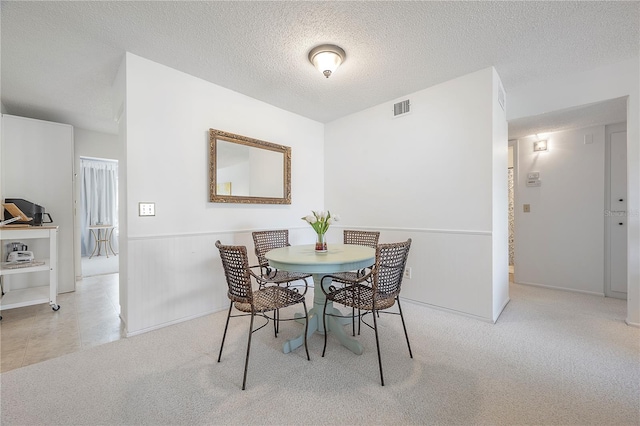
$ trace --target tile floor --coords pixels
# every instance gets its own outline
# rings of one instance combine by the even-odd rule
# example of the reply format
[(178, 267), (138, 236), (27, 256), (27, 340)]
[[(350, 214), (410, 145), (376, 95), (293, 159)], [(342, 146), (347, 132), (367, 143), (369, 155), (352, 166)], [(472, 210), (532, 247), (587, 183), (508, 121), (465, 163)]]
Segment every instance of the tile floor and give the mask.
[(54, 312), (48, 304), (42, 304), (1, 311), (2, 319), (0, 323), (0, 372), (4, 372), (84, 349), (124, 338), (124, 328), (119, 316), (119, 300), (118, 273), (84, 278), (76, 283), (76, 291), (58, 295), (57, 301), (61, 308)]

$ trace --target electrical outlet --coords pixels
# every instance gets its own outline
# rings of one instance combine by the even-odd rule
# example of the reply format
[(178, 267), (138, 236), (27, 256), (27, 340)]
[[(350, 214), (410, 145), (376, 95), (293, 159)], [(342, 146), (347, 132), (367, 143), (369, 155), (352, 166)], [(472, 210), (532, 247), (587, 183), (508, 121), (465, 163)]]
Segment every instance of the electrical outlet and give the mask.
[(139, 205), (139, 216), (155, 216), (155, 203), (151, 202), (140, 202)]
[(404, 271), (404, 278), (409, 279), (413, 278), (412, 277), (412, 268), (410, 267), (406, 267)]

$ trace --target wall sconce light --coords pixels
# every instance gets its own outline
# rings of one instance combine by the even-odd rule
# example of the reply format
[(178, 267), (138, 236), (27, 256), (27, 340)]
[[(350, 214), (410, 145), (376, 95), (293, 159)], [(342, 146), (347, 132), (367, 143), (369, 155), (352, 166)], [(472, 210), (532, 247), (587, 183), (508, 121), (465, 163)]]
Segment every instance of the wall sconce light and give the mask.
[(538, 140), (540, 141), (535, 141), (533, 144), (533, 150), (534, 152), (538, 152), (547, 151), (548, 149), (547, 140)]
[(326, 44), (315, 47), (311, 50), (308, 57), (310, 62), (327, 78), (337, 69), (346, 58), (345, 51), (340, 47), (333, 45)]

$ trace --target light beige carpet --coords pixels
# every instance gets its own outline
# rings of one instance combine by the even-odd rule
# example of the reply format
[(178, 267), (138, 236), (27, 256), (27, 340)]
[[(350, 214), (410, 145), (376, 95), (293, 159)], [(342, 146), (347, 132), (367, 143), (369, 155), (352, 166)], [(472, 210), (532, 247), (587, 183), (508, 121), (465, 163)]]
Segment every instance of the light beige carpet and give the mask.
[(314, 424), (571, 425), (640, 425), (640, 330), (624, 324), (626, 301), (512, 284), (510, 301), (496, 325), (406, 302), (403, 306), (415, 359), (409, 359), (399, 317), (382, 315), (380, 330), (386, 386), (380, 387), (373, 330), (363, 329), (364, 355), (356, 356), (330, 337), (326, 357), (321, 359), (322, 337), (316, 334), (310, 340), (311, 361), (307, 361), (302, 348), (285, 355), (280, 348), (284, 339), (295, 336), (303, 328), (299, 323), (282, 323), (280, 338), (274, 339), (271, 326), (254, 333), (246, 392), (240, 391), (248, 325), (247, 318), (232, 320), (221, 364), (216, 362), (226, 312), (216, 314), (1, 374), (1, 425), (79, 425), (310, 424)]
[(82, 277), (88, 277), (107, 274), (116, 273), (119, 271), (119, 257), (116, 255), (111, 255), (107, 258), (106, 255), (101, 255), (90, 258), (87, 256), (81, 258), (82, 272)]

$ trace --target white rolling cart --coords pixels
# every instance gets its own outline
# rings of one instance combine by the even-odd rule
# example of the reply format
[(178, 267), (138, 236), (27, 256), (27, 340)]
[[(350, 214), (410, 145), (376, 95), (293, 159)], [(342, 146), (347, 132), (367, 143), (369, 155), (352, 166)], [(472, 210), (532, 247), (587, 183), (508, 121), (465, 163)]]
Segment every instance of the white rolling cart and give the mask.
[[(33, 262), (16, 263), (10, 264), (3, 261), (0, 270), (0, 284), (2, 288), (2, 296), (0, 300), (0, 311), (43, 303), (48, 303), (55, 312), (61, 307), (57, 304), (58, 276), (58, 226), (2, 226), (0, 230), (0, 240), (4, 246), (5, 242), (35, 239), (49, 239), (49, 259), (43, 259), (35, 258)], [(5, 285), (4, 276), (31, 273), (41, 271), (49, 271), (49, 285), (31, 287), (12, 290)]]

